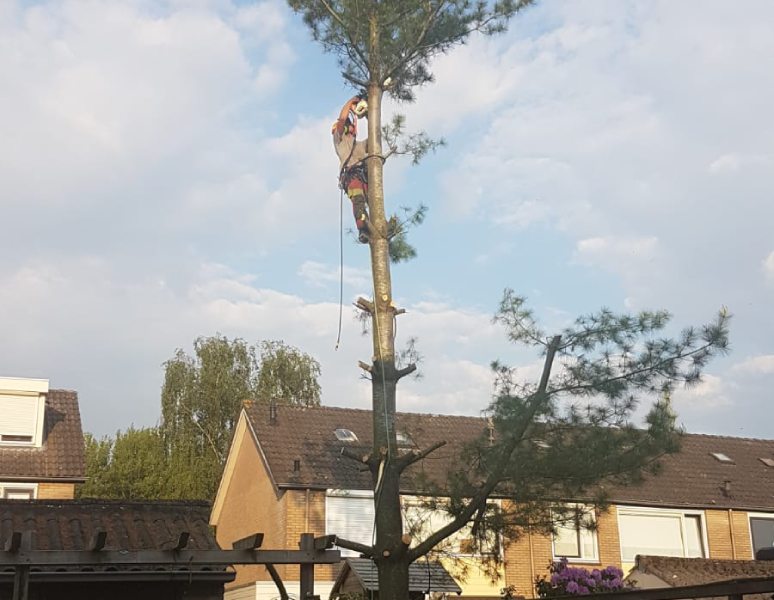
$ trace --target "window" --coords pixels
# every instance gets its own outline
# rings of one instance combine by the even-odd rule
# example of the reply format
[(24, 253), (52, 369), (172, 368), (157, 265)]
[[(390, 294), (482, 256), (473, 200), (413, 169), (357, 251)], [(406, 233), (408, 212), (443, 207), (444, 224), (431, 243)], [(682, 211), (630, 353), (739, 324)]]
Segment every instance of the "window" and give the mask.
[(36, 495), (37, 487), (35, 484), (0, 483), (0, 498), (12, 500), (27, 500), (34, 499)]
[(553, 554), (555, 558), (566, 558), (572, 562), (585, 561), (598, 561), (598, 554), (597, 533), (594, 527), (596, 523), (593, 509), (582, 505), (571, 505), (568, 512), (561, 517), (555, 524), (555, 532), (553, 536)]
[(753, 556), (758, 550), (774, 547), (774, 514), (756, 513), (750, 513), (750, 528), (752, 540), (753, 552)]
[[(434, 532), (442, 528), (454, 519), (441, 507), (435, 508), (427, 505), (419, 498), (409, 497), (403, 499), (404, 531), (412, 536), (412, 545), (416, 545)], [(471, 524), (468, 523), (435, 546), (435, 551), (458, 556), (500, 553), (500, 539), (497, 533), (491, 532), (480, 546), (473, 537)], [(498, 501), (494, 501), (488, 506), (493, 510), (497, 510)]]
[(702, 511), (674, 511), (658, 509), (632, 508), (619, 507), (618, 512), (619, 532), (621, 547), (621, 558), (623, 562), (633, 562), (638, 554), (647, 555), (685, 557), (706, 557), (706, 542)]
[(735, 462), (732, 458), (725, 454), (720, 452), (714, 452), (710, 453), (714, 458), (720, 462), (725, 463), (733, 464)]
[(352, 442), (354, 443), (359, 441), (355, 433), (348, 429), (344, 428), (337, 428), (334, 432), (335, 436), (339, 441), (348, 442)]
[(38, 446), (42, 444), (43, 423), (45, 410), (45, 396), (48, 392), (48, 380), (0, 377), (0, 445)]
[[(375, 516), (373, 494), (367, 491), (353, 490), (329, 490), (326, 499), (326, 534), (333, 534), (348, 540), (369, 545), (373, 543), (374, 523)], [(346, 549), (340, 548), (342, 556), (357, 556), (356, 552)]]

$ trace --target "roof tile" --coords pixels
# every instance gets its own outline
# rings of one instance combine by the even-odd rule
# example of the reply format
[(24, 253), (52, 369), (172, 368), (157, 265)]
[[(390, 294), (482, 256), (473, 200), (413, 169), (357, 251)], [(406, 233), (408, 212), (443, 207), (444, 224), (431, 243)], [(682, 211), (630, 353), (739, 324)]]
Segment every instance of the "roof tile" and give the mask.
[(85, 476), (85, 450), (77, 395), (76, 391), (60, 390), (50, 390), (46, 399), (43, 443), (41, 448), (0, 446), (0, 479), (12, 479), (28, 478), (45, 480), (56, 479), (83, 480)]

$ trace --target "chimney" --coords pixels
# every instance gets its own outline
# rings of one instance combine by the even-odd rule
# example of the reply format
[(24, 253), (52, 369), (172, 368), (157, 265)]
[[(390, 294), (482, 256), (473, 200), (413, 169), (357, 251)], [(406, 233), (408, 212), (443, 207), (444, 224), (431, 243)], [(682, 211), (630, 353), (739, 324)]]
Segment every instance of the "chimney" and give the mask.
[(277, 424), (277, 406), (275, 401), (271, 399), (269, 406), (269, 422), (272, 426)]
[(487, 418), (488, 441), (490, 446), (494, 445), (494, 435), (495, 429), (493, 420), (491, 416)]
[(731, 495), (731, 480), (723, 480), (723, 485), (721, 489), (722, 492), (725, 497), (730, 497)]

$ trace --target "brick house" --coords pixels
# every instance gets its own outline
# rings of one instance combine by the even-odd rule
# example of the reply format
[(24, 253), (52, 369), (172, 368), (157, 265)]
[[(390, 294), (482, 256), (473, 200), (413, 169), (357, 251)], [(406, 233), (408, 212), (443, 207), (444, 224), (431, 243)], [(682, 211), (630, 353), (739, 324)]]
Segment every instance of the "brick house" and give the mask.
[[(465, 598), (496, 598), (501, 587), (514, 584), (518, 593), (532, 598), (535, 577), (544, 574), (550, 562), (566, 556), (571, 564), (589, 567), (615, 565), (630, 569), (638, 554), (727, 559), (752, 559), (754, 550), (774, 544), (774, 441), (702, 435), (685, 435), (681, 452), (664, 459), (662, 472), (656, 477), (647, 477), (641, 486), (609, 489), (610, 510), (592, 515), (596, 522), (595, 530), (560, 527), (554, 536), (527, 534), (505, 546), (502, 569), (494, 582), (480, 568), (476, 555), (467, 554), (464, 533), (451, 540), (451, 551), (470, 568), (467, 579), (459, 581)], [(301, 532), (332, 534), (370, 544), (374, 511), (369, 473), (341, 454), (343, 447), (365, 452), (371, 443), (372, 419), (371, 411), (327, 407), (299, 408), (246, 405), (241, 414), (210, 519), (222, 548), (254, 531), (264, 531), (267, 547), (292, 548)], [(488, 433), (485, 418), (401, 413), (396, 418), (400, 444), (424, 448), (444, 439), (448, 444), (412, 469), (440, 482), (464, 441)], [(250, 566), (237, 569), (237, 579), (225, 596), (231, 600), (274, 598), (277, 592), (262, 567)], [(337, 568), (316, 568), (316, 592), (325, 598), (337, 575)], [(404, 479), (404, 500), (409, 508), (416, 489), (411, 468)], [(287, 568), (281, 573), (290, 591), (298, 580), (297, 568)]]
[(83, 437), (77, 395), (74, 391), (49, 389), (49, 380), (0, 377), (0, 498), (11, 499), (66, 499), (74, 497), (75, 485), (85, 481), (85, 462)]

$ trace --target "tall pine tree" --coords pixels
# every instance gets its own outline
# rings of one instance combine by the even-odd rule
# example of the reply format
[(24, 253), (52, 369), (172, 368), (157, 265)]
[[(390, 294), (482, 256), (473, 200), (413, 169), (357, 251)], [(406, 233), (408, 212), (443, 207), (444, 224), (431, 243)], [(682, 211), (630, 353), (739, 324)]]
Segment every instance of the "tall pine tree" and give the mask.
[[(607, 476), (629, 481), (662, 453), (676, 448), (676, 428), (668, 403), (656, 402), (648, 418), (648, 428), (640, 431), (628, 425), (638, 397), (646, 392), (659, 394), (678, 381), (695, 381), (710, 355), (727, 347), (727, 314), (699, 331), (687, 330), (676, 340), (657, 340), (655, 336), (669, 320), (664, 312), (621, 317), (605, 311), (581, 319), (565, 331), (551, 337), (537, 327), (521, 298), (506, 292), (498, 316), (513, 340), (537, 346), (545, 359), (541, 378), (533, 384), (516, 384), (508, 367), (497, 366), (499, 390), (491, 409), (497, 440), (470, 449), (473, 466), (454, 473), (438, 491), (450, 496), (448, 524), (421, 540), (412, 540), (404, 531), (399, 490), (402, 471), (435, 450), (399, 451), (395, 432), (396, 388), (399, 380), (417, 369), (415, 365), (396, 366), (394, 319), (400, 312), (393, 302), (390, 259), (402, 259), (412, 254), (400, 227), (391, 226), (384, 204), (383, 165), (391, 154), (411, 154), (416, 161), (434, 144), (422, 135), (405, 137), (401, 117), (383, 127), (382, 102), (385, 94), (402, 101), (413, 101), (413, 89), (432, 80), (431, 59), (465, 42), (475, 32), (488, 35), (503, 31), (509, 20), (532, 0), (287, 0), (292, 9), (302, 16), (316, 41), (338, 57), (343, 78), (357, 91), (366, 90), (368, 106), (367, 168), (371, 266), (374, 297), (357, 301), (372, 323), (373, 362), (360, 364), (372, 381), (373, 450), (363, 461), (372, 473), (376, 502), (375, 542), (371, 547), (341, 539), (338, 544), (372, 557), (378, 566), (380, 599), (402, 600), (408, 597), (408, 565), (433, 549), (440, 541), (472, 522), (475, 537), (485, 542), (491, 529), (515, 532), (530, 519), (529, 510), (545, 513), (545, 500), (564, 485), (538, 476), (531, 464), (557, 468), (564, 457), (578, 468), (567, 471), (566, 489), (582, 489)], [(570, 450), (572, 438), (587, 445), (591, 460), (580, 462)], [(539, 454), (529, 442), (538, 428), (552, 450)], [(486, 500), (495, 493), (516, 500), (505, 512)], [(567, 397), (592, 400), (586, 412), (566, 407)], [(571, 437), (562, 437), (567, 425), (575, 427)]]

